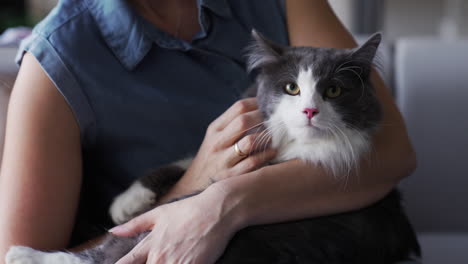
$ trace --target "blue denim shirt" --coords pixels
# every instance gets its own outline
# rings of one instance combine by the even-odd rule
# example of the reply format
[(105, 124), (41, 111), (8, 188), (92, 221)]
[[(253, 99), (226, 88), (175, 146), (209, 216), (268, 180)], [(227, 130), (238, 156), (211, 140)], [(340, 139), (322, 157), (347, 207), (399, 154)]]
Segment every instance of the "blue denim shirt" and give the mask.
[(228, 108), (250, 84), (250, 79), (245, 70), (245, 48), (251, 40), (251, 29), (256, 29), (271, 39), (287, 45), (288, 39), (283, 5), (279, 0), (198, 0), (200, 32), (189, 42), (178, 39), (160, 30), (135, 13), (124, 0), (62, 0), (49, 16), (36, 26), (31, 37), (22, 43), (18, 56), (18, 64), (26, 50), (35, 56), (71, 108), (80, 127), (84, 173), (80, 205), (74, 237), (76, 243), (112, 226), (107, 213), (109, 205), (115, 195), (122, 191), (136, 179), (151, 169), (195, 153), (202, 140), (208, 124)]

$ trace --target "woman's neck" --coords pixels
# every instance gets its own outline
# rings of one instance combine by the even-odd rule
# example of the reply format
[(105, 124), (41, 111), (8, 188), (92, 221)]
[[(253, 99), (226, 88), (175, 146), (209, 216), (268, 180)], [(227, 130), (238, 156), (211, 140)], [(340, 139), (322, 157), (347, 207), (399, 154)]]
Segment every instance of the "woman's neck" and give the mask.
[(198, 9), (195, 0), (160, 0), (156, 1), (144, 0), (129, 0), (130, 5), (142, 16), (147, 20), (160, 29), (178, 38), (188, 41), (190, 41), (195, 34), (200, 31), (200, 25), (198, 19)]

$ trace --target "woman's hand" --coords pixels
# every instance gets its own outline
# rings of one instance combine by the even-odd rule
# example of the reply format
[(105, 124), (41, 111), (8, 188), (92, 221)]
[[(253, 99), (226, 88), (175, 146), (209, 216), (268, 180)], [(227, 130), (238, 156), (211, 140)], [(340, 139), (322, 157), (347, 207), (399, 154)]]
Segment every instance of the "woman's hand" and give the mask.
[[(269, 137), (263, 132), (258, 132), (245, 135), (245, 133), (254, 128), (260, 128), (263, 122), (262, 116), (257, 106), (256, 98), (248, 98), (238, 101), (219, 117), (209, 125), (203, 142), (199, 150), (192, 163), (185, 174), (173, 188), (160, 200), (160, 204), (181, 196), (205, 189), (209, 185), (214, 182), (238, 175), (245, 174), (258, 168), (270, 161), (277, 153), (269, 147)], [(243, 156), (236, 152), (234, 146), (238, 142), (238, 150), (247, 156)]]
[(126, 223), (111, 230), (114, 235), (123, 236), (132, 236), (150, 230), (150, 234), (143, 240), (127, 255), (117, 262), (117, 264), (143, 263), (160, 264), (165, 263), (169, 264), (188, 263), (210, 264), (215, 262), (223, 252), (232, 235), (241, 227), (239, 216), (233, 213), (233, 207), (229, 208), (224, 202), (226, 197), (220, 189), (215, 187), (210, 187), (202, 193), (191, 198), (160, 206)]
[[(233, 206), (223, 202), (225, 194), (216, 187), (211, 187), (199, 195), (191, 198), (160, 206), (138, 217), (123, 225), (110, 230), (113, 234), (123, 236), (132, 236), (152, 229), (150, 234), (128, 254), (118, 262), (118, 264), (133, 263), (214, 263), (222, 253), (231, 237), (242, 226), (238, 215), (231, 215)], [(231, 177), (245, 174), (251, 172), (265, 164), (275, 156), (276, 152), (269, 148), (269, 138), (262, 131), (245, 135), (250, 129), (260, 127), (262, 123), (262, 117), (258, 109), (255, 98), (248, 98), (237, 102), (218, 118), (209, 125), (205, 138), (195, 158), (185, 174), (166, 196), (159, 201), (160, 204), (177, 197), (207, 188), (211, 183)], [(234, 147), (237, 142), (238, 148), (237, 152)]]

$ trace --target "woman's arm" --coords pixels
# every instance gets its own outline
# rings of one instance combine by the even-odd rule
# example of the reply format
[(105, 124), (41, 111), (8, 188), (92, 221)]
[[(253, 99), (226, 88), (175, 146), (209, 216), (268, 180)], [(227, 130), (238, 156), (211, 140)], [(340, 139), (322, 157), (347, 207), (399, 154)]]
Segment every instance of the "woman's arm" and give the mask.
[[(217, 183), (213, 187), (222, 189), (227, 197), (226, 202), (228, 208), (231, 200), (240, 208), (240, 214), (244, 216), (243, 225), (249, 225), (324, 215), (357, 209), (370, 204), (381, 198), (386, 194), (403, 178), (409, 175), (414, 169), (416, 165), (415, 155), (408, 138), (403, 120), (391, 96), (380, 77), (374, 73), (372, 81), (377, 91), (377, 96), (383, 107), (383, 126), (373, 140), (375, 150), (371, 155), (371, 159), (362, 161), (359, 172), (349, 176), (349, 180), (343, 181), (337, 180), (318, 167), (306, 164), (300, 161), (292, 161), (263, 168), (250, 174), (233, 177)], [(335, 16), (326, 0), (289, 0), (286, 5), (291, 45), (297, 46), (321, 46), (343, 48), (348, 48), (356, 46), (354, 40)]]
[(0, 263), (3, 263), (4, 256), (10, 245), (26, 245), (41, 249), (56, 249), (63, 248), (67, 245), (73, 225), (78, 202), (81, 179), (81, 153), (79, 129), (72, 113), (64, 99), (32, 55), (26, 54), (11, 96), (8, 113), (5, 146), (0, 181)]

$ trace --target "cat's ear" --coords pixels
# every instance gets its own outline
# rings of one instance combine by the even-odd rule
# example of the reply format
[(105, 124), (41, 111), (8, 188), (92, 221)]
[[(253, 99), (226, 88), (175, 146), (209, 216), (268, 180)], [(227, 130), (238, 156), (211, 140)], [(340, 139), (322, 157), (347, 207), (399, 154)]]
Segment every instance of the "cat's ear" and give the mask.
[(274, 43), (263, 36), (254, 29), (252, 31), (252, 36), (254, 40), (251, 45), (247, 49), (248, 53), (247, 54), (248, 59), (247, 60), (247, 68), (249, 72), (255, 69), (263, 67), (267, 65), (278, 61), (279, 57), (283, 54), (284, 48), (279, 45)]
[(356, 49), (355, 50), (352, 54), (353, 60), (359, 64), (363, 65), (368, 67), (365, 67), (370, 69), (370, 68), (373, 64), (374, 59), (376, 55), (378, 48), (382, 40), (382, 35), (381, 33), (377, 33), (373, 35), (366, 41), (366, 42)]

